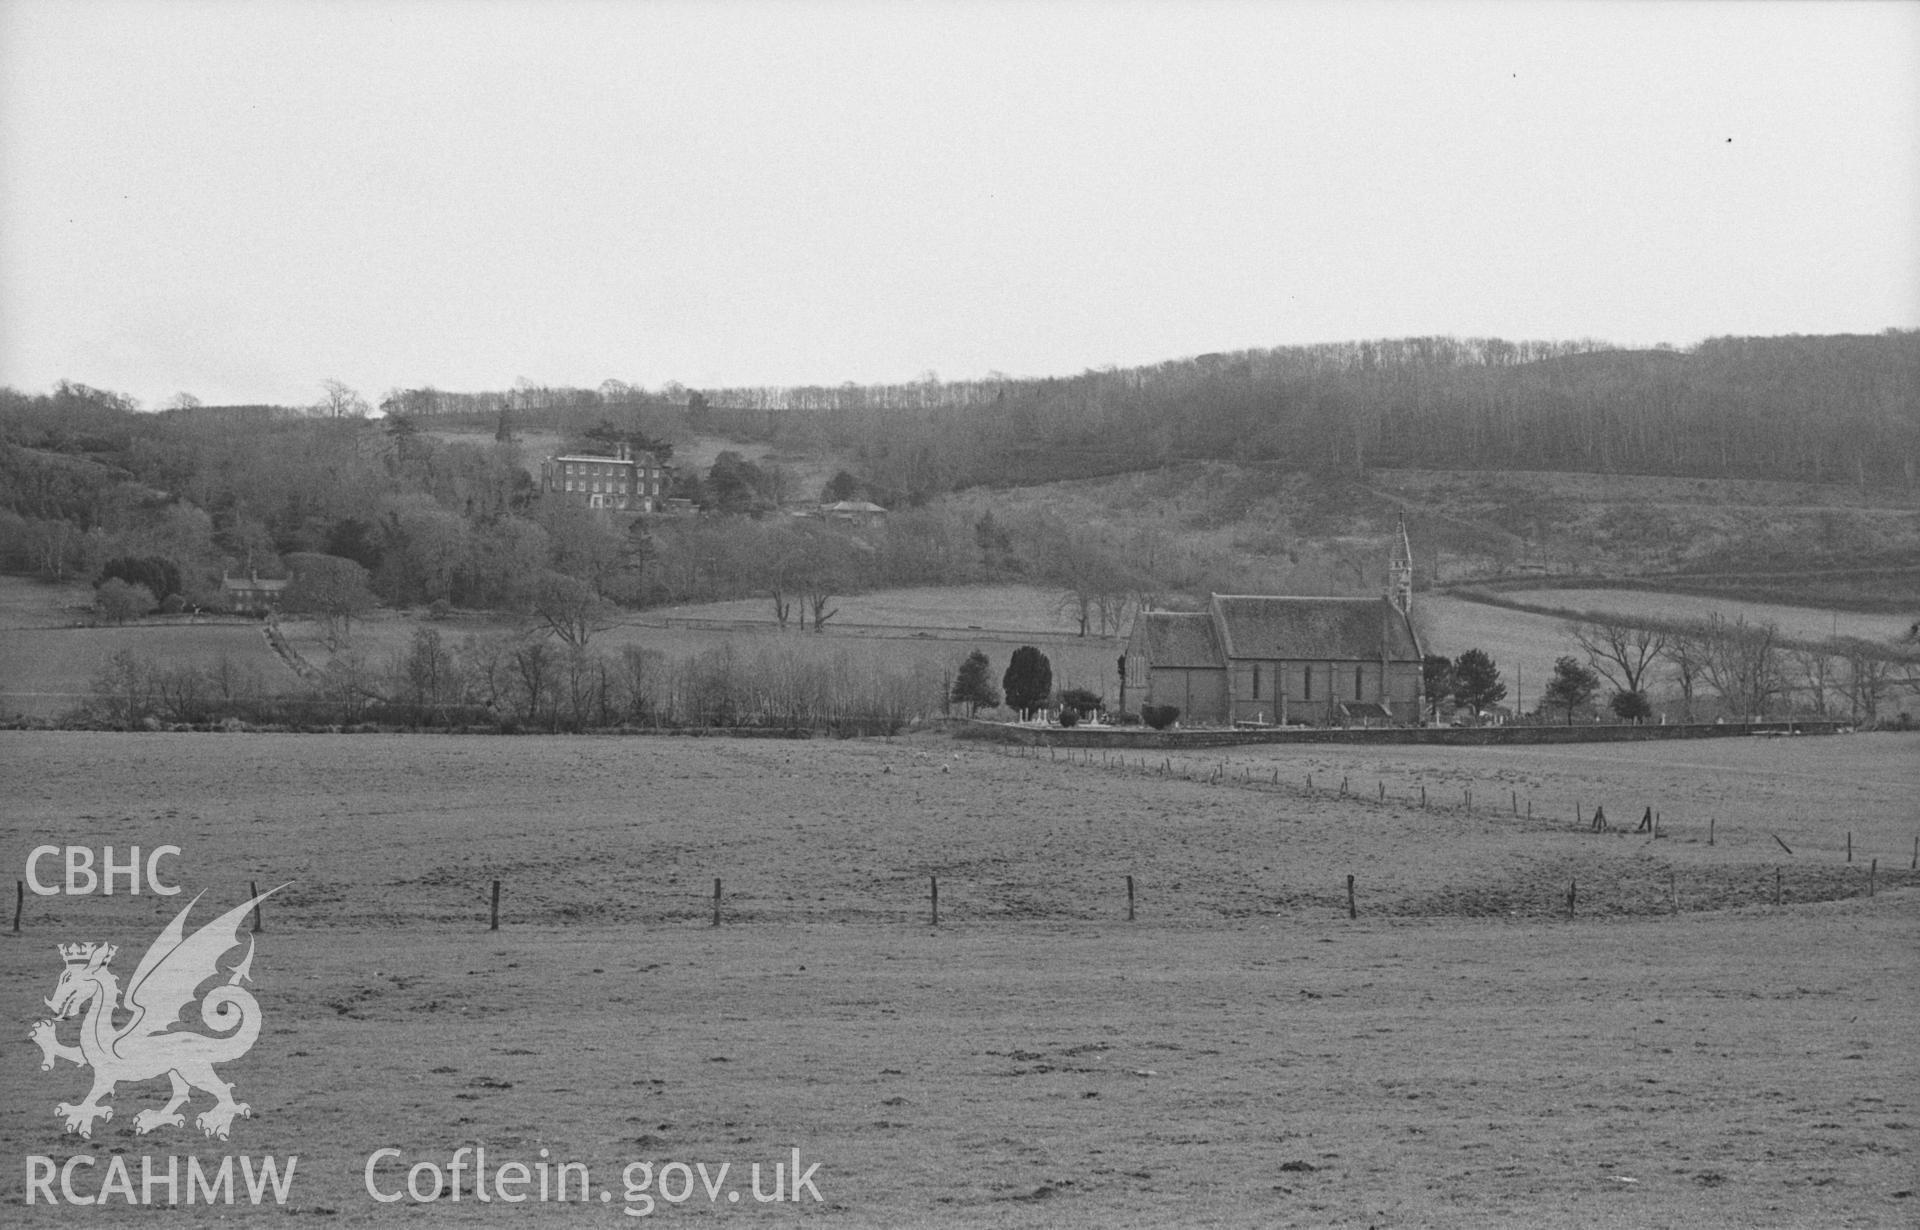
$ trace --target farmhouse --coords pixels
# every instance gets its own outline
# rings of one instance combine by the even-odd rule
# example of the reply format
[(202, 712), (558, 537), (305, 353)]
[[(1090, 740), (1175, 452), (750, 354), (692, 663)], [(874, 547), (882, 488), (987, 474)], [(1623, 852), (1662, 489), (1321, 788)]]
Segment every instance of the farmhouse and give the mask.
[(652, 452), (633, 450), (622, 441), (616, 456), (570, 455), (548, 457), (542, 464), (542, 489), (572, 503), (587, 507), (652, 513), (662, 506), (666, 472)]
[(1144, 688), (1142, 704), (1177, 705), (1185, 722), (1205, 724), (1338, 724), (1369, 721), (1418, 722), (1422, 709), (1422, 650), (1407, 613), (1390, 598), (1251, 596), (1214, 594), (1205, 612), (1144, 611), (1137, 619), (1125, 652), (1126, 689)]
[(862, 526), (869, 525), (887, 515), (887, 510), (880, 505), (867, 501), (844, 500), (821, 506), (821, 512), (830, 519)]
[(223, 603), (229, 610), (252, 614), (264, 614), (277, 610), (283, 593), (291, 583), (290, 579), (260, 578), (256, 570), (250, 569), (247, 577), (236, 577), (223, 570), (221, 586)]

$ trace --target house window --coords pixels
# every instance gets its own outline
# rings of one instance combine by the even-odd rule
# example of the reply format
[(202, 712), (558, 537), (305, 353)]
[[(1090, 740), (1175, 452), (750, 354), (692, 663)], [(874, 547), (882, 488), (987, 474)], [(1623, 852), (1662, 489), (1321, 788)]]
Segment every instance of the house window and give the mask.
[(1311, 665), (1303, 667), (1303, 699), (1309, 701), (1313, 700), (1312, 677)]
[(1356, 701), (1363, 699), (1363, 668), (1356, 665), (1354, 677), (1354, 697)]
[(1252, 668), (1252, 698), (1256, 700), (1260, 699), (1261, 689), (1261, 668), (1257, 663)]

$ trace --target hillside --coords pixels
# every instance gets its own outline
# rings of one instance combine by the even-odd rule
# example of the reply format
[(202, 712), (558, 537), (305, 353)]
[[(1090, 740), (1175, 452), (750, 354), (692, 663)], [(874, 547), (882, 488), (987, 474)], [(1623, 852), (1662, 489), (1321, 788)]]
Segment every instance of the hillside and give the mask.
[(1360, 477), (1377, 468), (1566, 471), (1915, 485), (1920, 478), (1920, 332), (1890, 330), (1879, 335), (1711, 339), (1689, 349), (1626, 350), (1595, 342), (1512, 342), (1495, 338), (1423, 337), (1238, 351), (1056, 378), (820, 388), (713, 390), (704, 420), (731, 433), (789, 442), (824, 440), (841, 451), (863, 450), (864, 476), (880, 487), (919, 497), (958, 486), (1034, 483), (1131, 471), (1184, 461), (1271, 462), (1323, 474)]
[[(952, 497), (962, 505), (1008, 520), (1042, 516), (1181, 557), (1197, 578), (1257, 592), (1360, 593), (1379, 589), (1390, 537), (1404, 516), (1422, 588), (1504, 578), (1536, 585), (1543, 579), (1641, 578), (1658, 587), (1708, 588), (1718, 577), (1727, 583), (1725, 596), (1900, 611), (1916, 603), (1915, 574), (1920, 571), (1920, 499), (1901, 490), (1862, 490), (1850, 485), (1540, 472), (1374, 471), (1364, 481), (1321, 478), (1280, 468), (1205, 462), (1168, 466), (1152, 471)], [(1845, 569), (1851, 579), (1843, 592), (1809, 592), (1806, 576)]]
[[(222, 573), (331, 558), (375, 605), (512, 623), (545, 602), (580, 600), (589, 622), (682, 606), (739, 602), (781, 619), (816, 603), (821, 614), (855, 596), (941, 587), (1026, 586), (1077, 634), (1121, 634), (1137, 605), (1180, 607), (1213, 592), (1380, 593), (1389, 544), (1405, 521), (1422, 595), (1488, 598), (1495, 589), (1640, 586), (1638, 613), (1681, 591), (1725, 603), (1779, 602), (1907, 617), (1920, 613), (1920, 491), (1913, 472), (1920, 418), (1920, 332), (1867, 337), (1720, 339), (1685, 352), (1435, 338), (1251, 351), (1061, 379), (749, 390), (532, 389), (470, 394), (396, 391), (384, 419), (229, 406), (137, 414), (124, 397), (74, 384), (37, 397), (0, 389), (0, 571), (92, 583), (112, 568), (166, 579), (168, 610), (220, 607)], [(612, 441), (671, 447), (677, 493), (709, 516), (606, 518), (536, 487), (542, 457)], [(801, 516), (830, 486), (891, 510), (859, 526)], [(1534, 619), (1574, 603), (1528, 596)], [(1527, 632), (1528, 654), (1544, 652), (1551, 635)], [(118, 643), (118, 632), (61, 642)], [(977, 624), (962, 608), (940, 623)]]

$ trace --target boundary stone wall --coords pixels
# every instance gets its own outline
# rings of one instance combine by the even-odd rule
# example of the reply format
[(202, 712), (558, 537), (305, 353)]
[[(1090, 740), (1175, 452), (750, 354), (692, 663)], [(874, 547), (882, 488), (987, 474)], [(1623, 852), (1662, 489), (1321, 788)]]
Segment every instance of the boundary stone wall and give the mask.
[(1179, 750), (1241, 745), (1284, 744), (1317, 744), (1494, 746), (1629, 742), (1745, 736), (1831, 735), (1852, 732), (1853, 723), (1825, 720), (1758, 721), (1745, 723), (1644, 725), (1618, 724), (1560, 726), (1416, 727), (1345, 728), (1305, 727), (1247, 730), (1214, 729), (1154, 731), (1143, 727), (1045, 728), (973, 720), (956, 727), (956, 736), (1027, 745), (1085, 748)]

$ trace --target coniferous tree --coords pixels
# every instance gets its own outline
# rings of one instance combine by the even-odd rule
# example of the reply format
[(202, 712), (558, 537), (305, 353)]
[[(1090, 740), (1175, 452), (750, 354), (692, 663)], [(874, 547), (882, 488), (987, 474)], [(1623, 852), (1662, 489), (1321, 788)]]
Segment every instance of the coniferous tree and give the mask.
[(1038, 648), (1033, 646), (1023, 646), (1014, 651), (1002, 680), (1007, 705), (1023, 713), (1044, 707), (1052, 692), (1052, 678), (1050, 661)]
[(1423, 693), (1432, 715), (1437, 717), (1438, 708), (1442, 700), (1451, 697), (1454, 691), (1454, 665), (1452, 660), (1443, 655), (1431, 654), (1424, 656), (1422, 661)]
[(1553, 676), (1545, 690), (1544, 697), (1547, 704), (1566, 708), (1567, 724), (1571, 726), (1574, 711), (1588, 703), (1600, 688), (1600, 679), (1597, 673), (1570, 656), (1562, 656), (1556, 660)]
[(1646, 694), (1641, 691), (1622, 691), (1615, 691), (1609, 700), (1609, 708), (1623, 721), (1638, 723), (1652, 715), (1652, 706)]
[(1476, 648), (1464, 652), (1453, 664), (1453, 695), (1457, 704), (1477, 712), (1496, 704), (1507, 695), (1506, 685), (1500, 680), (1498, 666), (1488, 654)]
[(975, 650), (968, 655), (956, 675), (950, 695), (952, 702), (967, 705), (970, 716), (980, 708), (997, 706), (1000, 702), (1000, 692), (992, 685), (989, 659), (983, 651)]

